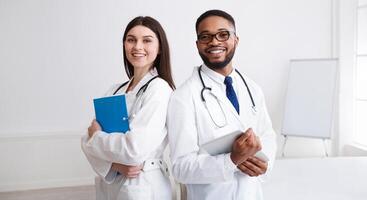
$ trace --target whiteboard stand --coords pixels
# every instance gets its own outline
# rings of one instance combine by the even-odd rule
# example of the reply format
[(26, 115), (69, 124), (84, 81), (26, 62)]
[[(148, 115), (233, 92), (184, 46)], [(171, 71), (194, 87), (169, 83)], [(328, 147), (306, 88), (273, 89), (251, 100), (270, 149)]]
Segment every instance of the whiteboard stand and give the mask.
[(288, 138), (287, 135), (282, 135), (284, 136), (284, 140), (282, 148), (282, 155), (281, 153), (282, 157), (286, 157), (285, 156), (284, 152), (286, 143)]
[(314, 138), (318, 139), (322, 139), (325, 155), (327, 158), (329, 155), (327, 149), (327, 143), (326, 139), (331, 139), (332, 129), (333, 125), (334, 111), (337, 87), (338, 59), (332, 58), (317, 58), (315, 59), (296, 59), (290, 60), (290, 70), (289, 74), (285, 101), (283, 121), (281, 133), (284, 137), (284, 141), (282, 151), (282, 157), (284, 157), (284, 151), (289, 136)]
[(327, 150), (327, 145), (326, 140), (327, 139), (323, 138), (323, 142), (324, 146), (325, 156), (328, 157), (329, 156)]

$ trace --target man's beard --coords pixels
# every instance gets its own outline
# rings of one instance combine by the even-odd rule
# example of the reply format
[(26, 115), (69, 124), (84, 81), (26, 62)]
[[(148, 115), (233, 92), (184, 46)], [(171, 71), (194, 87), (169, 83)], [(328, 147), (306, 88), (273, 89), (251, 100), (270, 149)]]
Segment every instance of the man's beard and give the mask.
[(225, 57), (224, 61), (220, 62), (210, 62), (208, 58), (203, 54), (199, 52), (199, 54), (203, 61), (205, 65), (209, 67), (209, 68), (214, 70), (215, 69), (221, 69), (225, 67), (229, 63), (230, 63), (234, 55), (235, 51), (235, 46)]

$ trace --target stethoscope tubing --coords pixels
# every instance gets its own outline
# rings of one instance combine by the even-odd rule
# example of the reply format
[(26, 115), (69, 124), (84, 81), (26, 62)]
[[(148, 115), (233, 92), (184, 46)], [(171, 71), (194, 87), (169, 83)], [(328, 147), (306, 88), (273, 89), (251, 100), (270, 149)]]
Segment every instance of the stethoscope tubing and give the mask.
[[(131, 107), (131, 110), (135, 110), (133, 109), (135, 108), (138, 101), (142, 96), (141, 96), (147, 89), (150, 83), (151, 82), (158, 77), (160, 76), (157, 75), (152, 78), (146, 83), (142, 86), (141, 86), (136, 94), (136, 98)], [(129, 81), (127, 81), (125, 82), (118, 87), (113, 94), (114, 95), (116, 95), (118, 91), (129, 83)], [(132, 119), (135, 115), (136, 114), (132, 114)], [(130, 117), (129, 118), (130, 120)]]
[[(213, 89), (211, 88), (206, 86), (206, 85), (202, 77), (202, 73), (201, 72), (202, 66), (200, 66), (198, 70), (199, 77), (203, 87), (201, 91), (201, 97), (202, 101), (206, 103), (206, 101), (204, 95), (204, 91), (207, 90), (211, 91)], [(252, 103), (252, 108), (256, 113), (256, 106), (251, 92), (249, 88), (247, 83), (241, 73), (236, 69), (235, 68), (236, 74), (237, 72), (243, 81), (246, 87), (250, 98)]]
[[(145, 92), (150, 83), (150, 82), (159, 77), (158, 75), (156, 76), (155, 76), (152, 78), (140, 88), (139, 89), (137, 93), (136, 94), (136, 98), (141, 92), (143, 93)], [(127, 81), (125, 82), (118, 87), (113, 94), (114, 95), (123, 87), (129, 83), (129, 81)]]

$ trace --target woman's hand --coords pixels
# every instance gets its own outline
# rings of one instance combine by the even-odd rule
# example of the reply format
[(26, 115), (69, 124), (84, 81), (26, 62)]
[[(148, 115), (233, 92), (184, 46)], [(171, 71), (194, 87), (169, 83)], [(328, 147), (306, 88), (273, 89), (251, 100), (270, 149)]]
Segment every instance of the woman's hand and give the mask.
[(130, 178), (136, 178), (140, 174), (143, 167), (143, 165), (135, 166), (124, 165), (122, 164), (117, 163), (113, 163), (111, 167), (112, 169), (113, 170), (118, 172), (124, 175), (125, 177)]
[(94, 135), (96, 131), (98, 131), (102, 130), (101, 127), (98, 122), (94, 119), (91, 123), (91, 124), (88, 128), (88, 134), (90, 138)]

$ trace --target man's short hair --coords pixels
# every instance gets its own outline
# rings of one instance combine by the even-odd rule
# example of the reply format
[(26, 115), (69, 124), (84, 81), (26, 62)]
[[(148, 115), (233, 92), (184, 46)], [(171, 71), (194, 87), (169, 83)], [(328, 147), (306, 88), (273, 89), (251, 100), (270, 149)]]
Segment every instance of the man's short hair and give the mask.
[(212, 16), (217, 16), (225, 18), (227, 20), (233, 25), (234, 29), (236, 29), (235, 24), (235, 22), (232, 16), (229, 14), (221, 10), (209, 10), (207, 11), (201, 15), (199, 17), (196, 22), (196, 31), (198, 34), (198, 27), (201, 22), (206, 18)]

